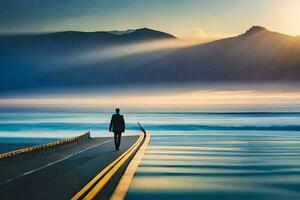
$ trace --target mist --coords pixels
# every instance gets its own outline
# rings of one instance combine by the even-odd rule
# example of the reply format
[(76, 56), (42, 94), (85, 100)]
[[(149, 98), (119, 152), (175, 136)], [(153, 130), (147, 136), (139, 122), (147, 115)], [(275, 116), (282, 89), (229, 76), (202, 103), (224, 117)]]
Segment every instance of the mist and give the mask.
[(135, 44), (116, 45), (105, 47), (98, 47), (91, 49), (80, 51), (72, 55), (67, 56), (60, 61), (65, 64), (70, 66), (74, 66), (91, 64), (99, 62), (103, 62), (112, 61), (119, 58), (153, 52), (153, 53), (162, 51), (179, 49), (200, 44), (201, 42), (193, 40), (168, 39), (163, 39), (161, 40), (154, 40), (143, 42), (133, 43)]
[(151, 87), (135, 88), (119, 90), (112, 90), (108, 92), (96, 90), (87, 92), (78, 93), (53, 94), (18, 96), (13, 96), (0, 99), (0, 107), (14, 107), (67, 108), (86, 108), (106, 110), (110, 110), (116, 107), (120, 107), (128, 111), (134, 111), (138, 110), (149, 111), (195, 111), (220, 112), (229, 111), (233, 112), (238, 111), (244, 111), (251, 112), (260, 111), (264, 112), (287, 111), (300, 111), (300, 91), (298, 85), (270, 84), (261, 85), (249, 84), (241, 84), (240, 86), (228, 84), (222, 84), (218, 85), (214, 84), (206, 85), (187, 85), (184, 87)]

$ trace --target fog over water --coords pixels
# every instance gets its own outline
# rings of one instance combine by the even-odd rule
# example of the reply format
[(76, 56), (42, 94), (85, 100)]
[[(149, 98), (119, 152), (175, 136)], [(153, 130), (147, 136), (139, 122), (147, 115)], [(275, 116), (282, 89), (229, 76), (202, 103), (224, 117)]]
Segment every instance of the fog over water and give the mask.
[(259, 86), (254, 84), (225, 84), (221, 85), (203, 84), (184, 85), (169, 87), (159, 85), (147, 86), (139, 86), (128, 88), (124, 87), (123, 89), (115, 88), (101, 88), (86, 90), (80, 93), (64, 90), (49, 91), (34, 93), (11, 95), (4, 96), (0, 98), (0, 107), (48, 107), (53, 108), (57, 107), (64, 108), (93, 108), (103, 110), (110, 110), (115, 107), (120, 107), (128, 111), (218, 111), (222, 112), (225, 111), (229, 112), (240, 111), (300, 111), (300, 92), (297, 84), (260, 84)]

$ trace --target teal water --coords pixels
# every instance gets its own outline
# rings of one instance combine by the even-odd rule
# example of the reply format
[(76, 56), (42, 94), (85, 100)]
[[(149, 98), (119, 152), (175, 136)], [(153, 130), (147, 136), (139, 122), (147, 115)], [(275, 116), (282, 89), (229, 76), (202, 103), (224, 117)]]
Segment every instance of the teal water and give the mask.
[[(127, 128), (126, 135), (137, 134), (139, 130), (136, 122), (139, 121), (151, 134), (151, 142), (139, 166), (126, 199), (261, 199), (300, 199), (300, 113), (218, 113), (174, 112), (124, 112)], [(71, 137), (89, 131), (96, 137), (111, 136), (107, 130), (110, 118), (112, 113), (94, 109), (2, 109), (0, 111), (0, 143), (5, 144), (10, 143), (27, 143), (44, 139)]]
[[(157, 126), (158, 130), (150, 129), (152, 136), (150, 145), (139, 166), (126, 199), (198, 199), (205, 200), (226, 199), (230, 200), (243, 199), (262, 199), (266, 200), (287, 199), (300, 199), (300, 133), (299, 129), (300, 119), (300, 113), (216, 113), (212, 114), (202, 113), (168, 113), (170, 114), (157, 115), (157, 119), (161, 119)], [(164, 128), (170, 126), (167, 130), (158, 128), (162, 124)]]

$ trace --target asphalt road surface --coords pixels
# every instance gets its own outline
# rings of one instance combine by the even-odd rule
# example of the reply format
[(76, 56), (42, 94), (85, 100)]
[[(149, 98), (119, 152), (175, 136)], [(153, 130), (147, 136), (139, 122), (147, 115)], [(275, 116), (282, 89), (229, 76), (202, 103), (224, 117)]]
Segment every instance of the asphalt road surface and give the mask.
[[(114, 146), (113, 138), (93, 138), (87, 139), (78, 143), (57, 148), (53, 150), (49, 150), (24, 158), (18, 158), (10, 160), (0, 161), (0, 199), (4, 200), (9, 199), (69, 199), (81, 189), (94, 177), (103, 169), (134, 144), (139, 136), (122, 136), (120, 151), (115, 151)], [(101, 192), (101, 199), (107, 199), (113, 191), (126, 167), (127, 166), (123, 166), (107, 185)]]

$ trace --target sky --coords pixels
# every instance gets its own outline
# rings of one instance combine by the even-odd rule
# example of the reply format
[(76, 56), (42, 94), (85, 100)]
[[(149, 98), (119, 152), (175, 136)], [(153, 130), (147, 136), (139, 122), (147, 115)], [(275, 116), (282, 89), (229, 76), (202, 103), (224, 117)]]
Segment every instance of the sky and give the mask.
[(191, 39), (204, 38), (218, 38), (241, 34), (254, 25), (260, 25), (272, 30), (293, 35), (300, 35), (300, 28), (299, 24), (300, 18), (300, 0), (188, 0), (87, 0), (2, 0), (0, 3), (0, 34), (27, 32), (46, 32), (72, 30), (83, 31), (122, 30), (145, 27), (168, 32), (180, 38), (187, 38)]

